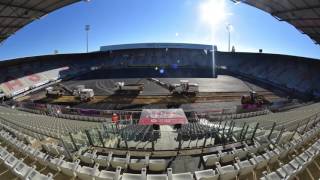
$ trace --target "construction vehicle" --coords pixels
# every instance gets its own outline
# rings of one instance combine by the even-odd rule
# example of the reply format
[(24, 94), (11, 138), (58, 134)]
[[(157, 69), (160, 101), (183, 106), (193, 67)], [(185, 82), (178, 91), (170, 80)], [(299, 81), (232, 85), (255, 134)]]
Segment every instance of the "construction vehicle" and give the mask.
[(47, 88), (46, 89), (46, 97), (52, 98), (56, 98), (60, 97), (64, 95), (64, 90), (60, 88), (55, 87), (51, 87), (51, 86)]
[(46, 89), (46, 96), (50, 98), (58, 98), (62, 96), (67, 94), (69, 95), (73, 95), (73, 91), (67, 87), (62, 84), (56, 84), (55, 86), (51, 86), (47, 88)]
[(195, 95), (199, 93), (199, 88), (198, 84), (194, 83), (191, 83), (187, 80), (180, 80), (180, 84), (171, 84), (169, 89), (172, 94), (181, 95)]
[(150, 78), (149, 81), (153, 82), (162, 87), (168, 89), (171, 94), (174, 95), (197, 95), (199, 92), (199, 85), (195, 83), (191, 83), (187, 80), (180, 80), (180, 83), (178, 84), (174, 84), (166, 83), (154, 78)]
[(86, 102), (91, 100), (94, 96), (94, 92), (93, 89), (86, 89), (84, 85), (75, 86), (77, 87), (73, 90), (67, 87), (62, 84), (58, 84), (55, 86), (46, 88), (46, 96), (50, 98), (58, 98), (65, 95), (69, 95), (73, 96), (77, 99), (78, 99), (82, 102)]
[(93, 89), (88, 89), (84, 87), (86, 86), (82, 85), (78, 85), (80, 86), (77, 86), (75, 90), (73, 91), (73, 95), (82, 102), (87, 102), (93, 99), (94, 97), (94, 93)]
[(269, 105), (272, 103), (268, 100), (262, 95), (257, 94), (255, 91), (251, 91), (250, 90), (249, 95), (243, 95), (241, 98), (241, 104), (244, 105), (255, 105), (260, 106), (265, 105)]
[(139, 94), (143, 91), (144, 87), (144, 84), (142, 83), (131, 84), (127, 84), (124, 82), (116, 82), (115, 85), (115, 91), (119, 93), (130, 93)]

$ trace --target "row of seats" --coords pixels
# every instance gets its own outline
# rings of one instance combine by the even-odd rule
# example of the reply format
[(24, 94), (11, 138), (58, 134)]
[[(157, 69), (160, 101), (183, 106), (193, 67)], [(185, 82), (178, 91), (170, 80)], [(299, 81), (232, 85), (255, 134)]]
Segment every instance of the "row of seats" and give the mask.
[(21, 179), (26, 180), (52, 180), (53, 175), (51, 174), (46, 175), (42, 174), (38, 171), (37, 171), (35, 166), (31, 167), (24, 163), (23, 160), (24, 159), (19, 159), (14, 156), (14, 153), (9, 153), (5, 148), (1, 147), (0, 148), (0, 162), (4, 164), (7, 168), (11, 170), (12, 173)]
[[(42, 165), (56, 171), (61, 172), (66, 175), (72, 177), (78, 177), (83, 180), (92, 179), (99, 179), (103, 180), (112, 179), (116, 179), (121, 177), (120, 173), (122, 168), (126, 168), (128, 167), (133, 170), (142, 171), (140, 170), (148, 167), (150, 171), (155, 171), (160, 172), (165, 170), (167, 166), (167, 161), (160, 159), (149, 159), (149, 155), (144, 159), (131, 159), (129, 153), (126, 158), (122, 158), (112, 157), (112, 152), (108, 156), (96, 155), (96, 151), (92, 153), (86, 152), (83, 154), (79, 153), (80, 155), (80, 159), (78, 159), (73, 162), (65, 161), (63, 156), (57, 157), (53, 157), (38, 150), (30, 146), (25, 145), (23, 142), (18, 140), (5, 130), (0, 130), (0, 138), (8, 144), (24, 154), (37, 161)], [(98, 170), (100, 165), (105, 168), (110, 165), (117, 170), (115, 171)], [(32, 175), (36, 177), (45, 177), (52, 178), (52, 175), (48, 176), (41, 175), (40, 173), (34, 174), (37, 172), (33, 169)], [(84, 163), (91, 164), (95, 163), (93, 167), (85, 166), (80, 166), (80, 161), (81, 159)], [(0, 151), (0, 158), (9, 155), (10, 153)], [(131, 179), (131, 175), (125, 173), (122, 179), (127, 179), (124, 177)], [(29, 180), (38, 180), (33, 178)], [(24, 166), (28, 167), (27, 165)]]
[[(221, 166), (220, 170), (217, 168), (214, 170), (213, 171), (215, 175), (218, 174), (220, 178), (225, 176), (220, 175), (223, 174), (228, 177), (235, 173), (237, 175), (246, 171), (241, 170), (241, 166), (244, 169), (257, 168), (258, 166), (263, 167), (270, 162), (271, 159), (277, 159), (277, 154), (279, 157), (283, 154), (287, 154), (295, 149), (299, 146), (300, 147), (308, 141), (318, 133), (319, 129), (318, 125), (312, 129), (301, 135), (301, 140), (295, 140), (286, 145), (274, 147), (272, 150), (265, 150), (266, 153), (260, 156), (255, 156), (251, 154), (250, 155), (252, 159), (245, 161), (238, 161), (239, 166), (235, 165)], [(65, 161), (63, 155), (59, 158), (51, 158), (46, 159), (45, 163), (50, 167), (51, 166), (59, 170), (58, 168), (65, 174), (72, 176), (82, 176), (80, 175), (83, 171), (80, 169), (94, 169), (98, 167), (99, 163), (95, 161), (95, 167), (89, 167), (83, 166), (86, 168), (79, 168), (80, 161), (70, 162)], [(127, 157), (123, 158), (117, 159), (111, 156), (113, 161), (113, 166), (110, 161), (110, 163), (113, 168), (119, 164), (126, 168), (130, 163), (130, 159), (128, 154)], [(18, 145), (19, 149), (25, 149), (23, 145)], [(78, 171), (76, 170), (69, 170), (73, 167), (77, 167)], [(215, 161), (216, 168), (221, 164)], [(304, 126), (299, 131), (303, 132)], [(15, 142), (12, 138), (9, 141)], [(267, 156), (271, 153), (272, 156), (270, 157)], [(101, 174), (100, 170), (97, 174)], [(145, 163), (140, 163), (140, 165), (143, 164), (145, 165)], [(145, 157), (142, 161), (147, 159)], [(211, 169), (205, 171), (209, 172)], [(91, 154), (95, 154), (93, 151), (90, 155)], [(248, 149), (252, 149), (249, 146)], [(225, 152), (220, 152), (221, 154)], [(200, 176), (200, 173), (197, 174)], [(110, 156), (106, 156), (109, 158)], [(244, 165), (250, 166), (248, 167)], [(48, 164), (47, 159), (49, 162)], [(81, 155), (80, 158), (81, 160)], [(220, 156), (223, 157), (225, 156)]]
[(72, 121), (65, 119), (48, 116), (40, 115), (13, 110), (5, 107), (0, 107), (0, 113), (1, 121), (4, 122), (10, 123), (14, 125), (19, 126), (25, 129), (29, 129), (40, 134), (46, 135), (46, 136), (58, 138), (62, 135), (71, 132), (76, 132), (87, 129), (92, 128), (100, 127), (100, 123), (83, 121)]
[(265, 174), (263, 178), (260, 179), (267, 180), (280, 180), (291, 179), (293, 178), (299, 173), (306, 169), (311, 162), (318, 163), (313, 161), (320, 155), (320, 140), (318, 140), (314, 143), (307, 149), (304, 152), (297, 156), (288, 163), (282, 166), (275, 171), (268, 174), (265, 171), (264, 175)]
[[(149, 179), (156, 179), (159, 177), (176, 180), (183, 179), (193, 179), (193, 175), (189, 172), (189, 173), (172, 174), (172, 169), (168, 169), (168, 175), (151, 175), (145, 176), (146, 169), (145, 168), (148, 161), (149, 161), (148, 156), (143, 160), (131, 159), (129, 154), (126, 158), (112, 158), (112, 154), (110, 152), (109, 156), (96, 156), (96, 152), (90, 153), (87, 152), (82, 155), (80, 155), (80, 159), (87, 163), (93, 163), (93, 159), (96, 157), (96, 162), (94, 167), (82, 166), (81, 167), (79, 159), (74, 162), (68, 162), (64, 160), (64, 156), (57, 158), (49, 157), (38, 151), (30, 147), (26, 147), (16, 146), (20, 151), (24, 151), (39, 160), (39, 163), (48, 166), (52, 169), (63, 173), (71, 177), (78, 177), (81, 179), (97, 179), (105, 177), (109, 177), (127, 179), (129, 180), (134, 179), (145, 179), (146, 176), (148, 180)], [(217, 174), (214, 175), (223, 179), (227, 178), (231, 175), (229, 167), (221, 167), (217, 162)], [(121, 176), (119, 173), (122, 165), (125, 169), (128, 162), (131, 169), (138, 170), (143, 170), (141, 175), (125, 173)], [(108, 162), (107, 159), (111, 159), (110, 163), (112, 167), (116, 167), (116, 172), (101, 170), (103, 171), (98, 171), (99, 163), (103, 164), (105, 162), (107, 166)], [(9, 134), (4, 131), (1, 131), (0, 136), (7, 140), (8, 143), (15, 142)], [(156, 167), (151, 161), (148, 165), (150, 171), (159, 170), (159, 163)], [(196, 180), (197, 179), (205, 174), (203, 170), (195, 173)], [(160, 167), (162, 172), (166, 167), (166, 166)], [(208, 174), (208, 170), (204, 171)]]
[(159, 138), (160, 134), (154, 131), (153, 132), (153, 128), (151, 125), (147, 126), (141, 125), (133, 124), (131, 125), (127, 125), (123, 128), (120, 128), (118, 132), (120, 134), (121, 138), (126, 140), (127, 141), (140, 141), (144, 142), (149, 141), (155, 141)]
[(146, 158), (132, 158), (128, 152), (125, 157), (121, 158), (122, 157), (114, 157), (112, 151), (111, 153), (110, 151), (108, 155), (97, 155), (97, 151), (91, 151), (93, 152), (78, 153), (81, 161), (89, 165), (98, 164), (103, 167), (107, 167), (105, 168), (111, 167), (113, 168), (120, 167), (123, 169), (130, 169), (136, 171), (141, 171), (142, 168), (148, 168), (148, 170), (155, 172), (160, 172), (164, 171), (167, 167), (169, 162), (165, 159), (150, 159), (148, 154), (144, 157)]
[[(12, 173), (21, 179), (28, 180), (52, 180), (54, 175), (50, 174), (46, 175), (42, 174), (38, 171), (37, 171), (35, 166), (28, 166), (24, 161), (24, 159), (19, 159), (15, 156), (13, 152), (12, 153), (8, 152), (6, 148), (0, 146), (0, 163), (3, 163), (7, 168), (11, 170)], [(30, 153), (35, 154), (41, 154), (41, 152), (35, 150), (30, 146), (25, 145), (23, 141), (20, 141), (9, 134), (9, 133), (2, 130), (0, 133), (0, 139), (4, 141), (17, 149), (21, 149), (20, 150), (24, 149), (27, 155), (28, 154)]]
[[(300, 148), (314, 137), (319, 134), (319, 129), (320, 125), (319, 124), (299, 137), (284, 145), (280, 145), (272, 144), (274, 145), (268, 144), (274, 147), (269, 149), (264, 149), (264, 153), (257, 156), (253, 153), (259, 152), (258, 150), (259, 146), (247, 146), (247, 148), (238, 149), (234, 149), (228, 152), (221, 152), (220, 150), (218, 154), (214, 154), (203, 156), (203, 158), (206, 167), (211, 167), (215, 165), (216, 167), (220, 160), (221, 163), (227, 163), (234, 162), (235, 159), (236, 164), (222, 167), (233, 171), (229, 175), (233, 174), (233, 177), (246, 175), (254, 170), (258, 170), (263, 168), (270, 164), (276, 163), (278, 159), (282, 159), (286, 157), (290, 153), (291, 153), (296, 149)], [(208, 174), (207, 170), (204, 174)]]
[[(197, 122), (192, 123), (184, 124), (183, 124), (179, 130), (178, 129), (178, 134), (180, 134), (182, 139), (185, 141), (189, 140), (189, 139), (193, 140), (199, 138), (197, 139), (201, 139), (205, 137), (205, 136), (209, 136), (209, 138), (211, 134), (214, 133), (213, 129), (208, 126), (202, 124)], [(179, 135), (178, 137), (178, 141), (180, 139)]]
[[(76, 152), (72, 154), (72, 159), (79, 157), (82, 162), (91, 165), (96, 164), (100, 164), (100, 166), (108, 168), (109, 167), (115, 168), (119, 166), (124, 169), (131, 168), (129, 169), (136, 170), (140, 170), (144, 167), (148, 167), (150, 171), (163, 171), (167, 168), (168, 161), (164, 159), (149, 159), (149, 156), (146, 156), (145, 159), (139, 159), (131, 158), (129, 153), (126, 158), (116, 157), (112, 155), (112, 151), (108, 156), (101, 155), (97, 155), (95, 150), (94, 151), (90, 153), (89, 151), (82, 153), (87, 149), (85, 148), (81, 148)], [(57, 156), (63, 157), (68, 156), (68, 155), (63, 147), (51, 143), (47, 144), (46, 143), (42, 143), (42, 147), (43, 149), (54, 157), (59, 157)], [(18, 145), (20, 149), (25, 149), (26, 145), (18, 143)], [(12, 132), (19, 133), (13, 129), (12, 130), (9, 126), (5, 128), (10, 128)], [(14, 142), (16, 141), (11, 138), (11, 141)]]
[(242, 113), (230, 114), (214, 115), (210, 115), (210, 113), (208, 113), (208, 120), (213, 121), (220, 121), (234, 119), (239, 119), (253, 117), (258, 116), (265, 115), (270, 113), (270, 111), (266, 109), (267, 110), (263, 110), (252, 112)]
[(111, 121), (109, 117), (109, 119), (101, 117), (85, 116), (76, 115), (66, 114), (56, 114), (56, 117), (61, 118), (67, 119), (78, 120), (82, 121), (97, 122), (109, 122)]

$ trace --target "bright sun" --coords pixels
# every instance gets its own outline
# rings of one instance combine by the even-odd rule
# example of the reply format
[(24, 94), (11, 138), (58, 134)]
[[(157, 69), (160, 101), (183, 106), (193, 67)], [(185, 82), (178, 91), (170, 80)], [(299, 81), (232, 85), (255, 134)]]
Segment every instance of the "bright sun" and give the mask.
[(225, 25), (228, 14), (226, 11), (225, 2), (225, 0), (203, 0), (199, 7), (200, 18), (201, 22), (207, 24), (205, 25), (210, 26), (211, 30), (213, 31), (218, 28), (216, 27), (218, 26)]

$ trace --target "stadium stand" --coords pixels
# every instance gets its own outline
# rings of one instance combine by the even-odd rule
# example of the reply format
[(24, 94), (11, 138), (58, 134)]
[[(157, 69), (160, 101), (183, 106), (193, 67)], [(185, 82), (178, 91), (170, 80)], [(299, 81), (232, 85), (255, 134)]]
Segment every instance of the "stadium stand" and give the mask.
[[(87, 54), (75, 54), (53, 55), (34, 57), (23, 58), (19, 59), (1, 62), (0, 66), (5, 67), (0, 72), (6, 75), (0, 77), (0, 87), (6, 97), (13, 97), (17, 95), (33, 89), (58, 80), (84, 76), (81, 78), (104, 78), (109, 77), (116, 78), (117, 76), (126, 78), (131, 77), (156, 77), (160, 74), (154, 71), (155, 67), (166, 69), (165, 73), (160, 76), (177, 77), (181, 76), (194, 77), (213, 77), (212, 66), (212, 53), (199, 48), (207, 48), (212, 46), (194, 45), (195, 49), (184, 49), (184, 46), (191, 46), (186, 44), (179, 44), (181, 48), (148, 48), (147, 46), (143, 49), (129, 49), (99, 52), (95, 52)], [(93, 71), (97, 72), (89, 74)], [(118, 71), (118, 73), (113, 73)]]
[[(184, 49), (183, 47), (179, 49), (173, 48), (130, 49), (113, 50), (83, 54), (72, 54), (31, 57), (2, 62), (0, 66), (6, 66), (0, 72), (6, 75), (0, 78), (1, 83), (0, 87), (7, 97), (15, 96), (24, 92), (60, 79), (69, 79), (75, 77), (85, 79), (100, 78), (104, 78), (152, 77), (213, 77), (212, 53), (207, 50), (201, 49)], [(215, 62), (218, 67), (226, 67), (225, 72), (229, 72), (249, 78), (284, 89), (291, 92), (310, 95), (315, 97), (319, 96), (320, 88), (317, 86), (319, 79), (316, 75), (319, 68), (319, 63), (313, 59), (298, 57), (272, 54), (242, 53), (226, 53), (217, 51), (215, 54)], [(158, 74), (154, 69), (156, 67), (165, 69), (165, 74)], [(295, 79), (295, 81), (289, 81), (289, 79)]]
[(247, 78), (252, 78), (273, 86), (277, 87), (281, 87), (283, 89), (287, 89), (287, 92), (294, 92), (302, 94), (307, 94), (310, 96), (318, 97), (320, 93), (320, 87), (318, 87), (319, 78), (316, 74), (319, 67), (318, 61), (314, 59), (291, 56), (279, 55), (274, 54), (242, 53), (233, 53), (215, 52), (216, 65), (219, 67), (224, 67), (223, 71), (227, 73), (230, 72), (239, 75), (241, 75)]
[[(171, 166), (175, 159), (175, 155), (167, 157), (157, 157), (155, 148), (151, 154), (136, 155), (135, 150), (121, 154), (118, 146), (110, 147), (108, 153), (103, 153), (98, 147), (102, 147), (104, 143), (94, 144), (102, 139), (106, 146), (106, 141), (111, 139), (119, 142), (131, 138), (132, 143), (138, 144), (144, 141), (149, 141), (154, 138), (146, 139), (146, 135), (154, 131), (151, 126), (141, 126), (133, 124), (121, 124), (117, 127), (109, 123), (99, 123), (82, 121), (68, 120), (23, 112), (1, 106), (0, 137), (1, 146), (0, 151), (0, 159), (5, 167), (15, 176), (20, 178), (27, 177), (40, 177), (44, 179), (57, 179), (64, 177), (77, 177), (81, 179), (102, 179), (109, 176), (120, 179), (159, 179), (232, 179), (237, 177), (241, 179), (250, 175), (255, 179), (259, 178), (266, 179), (288, 179), (299, 175), (303, 172), (308, 172), (310, 168), (317, 168), (319, 139), (319, 104), (312, 104), (292, 111), (263, 115), (263, 120), (270, 119), (257, 128), (242, 128), (245, 122), (249, 124), (254, 121), (259, 121), (260, 116), (235, 120), (237, 124), (233, 122), (211, 122), (204, 119), (183, 125), (180, 130), (174, 131), (177, 136), (171, 136), (170, 144), (179, 144), (178, 138), (185, 139), (189, 145), (182, 149), (189, 152), (201, 148), (194, 155), (201, 159), (199, 167), (183, 172), (177, 172), (175, 166)], [(213, 139), (222, 143), (229, 138), (227, 133), (223, 135), (223, 131), (227, 132), (232, 131), (231, 143), (240, 142), (240, 146), (228, 146), (228, 143), (222, 146), (210, 146), (206, 149), (199, 141), (203, 139)], [(167, 132), (160, 126), (160, 132), (154, 142), (159, 143), (166, 137)], [(51, 133), (45, 133), (36, 123), (49, 122), (48, 120), (58, 123), (43, 123), (41, 127), (46, 127), (48, 132), (51, 128)], [(282, 131), (282, 119), (296, 118), (292, 121), (283, 120), (287, 127), (286, 132)], [(51, 174), (42, 174), (42, 170), (32, 165), (36, 165), (42, 168), (47, 167)], [(58, 131), (66, 134), (50, 139), (51, 134)], [(279, 127), (270, 128), (275, 120), (279, 121)], [(243, 141), (236, 137), (243, 136), (248, 136), (247, 140)], [(62, 129), (59, 123), (67, 122), (63, 127), (68, 129)], [(113, 128), (114, 134), (108, 132), (109, 128)], [(251, 133), (240, 135), (243, 130)], [(287, 124), (294, 124), (296, 128), (292, 128)], [(101, 136), (92, 132), (97, 132), (98, 127)], [(297, 127), (298, 118), (301, 123)], [(129, 149), (123, 145), (122, 149)], [(18, 160), (22, 157), (29, 157), (24, 159)], [(253, 137), (252, 142), (247, 141)], [(152, 174), (156, 172), (165, 174)], [(213, 133), (216, 136), (210, 137)], [(31, 163), (27, 158), (32, 159)], [(137, 174), (132, 172), (142, 172)], [(0, 177), (4, 176), (0, 172)], [(147, 149), (138, 149), (144, 151)]]

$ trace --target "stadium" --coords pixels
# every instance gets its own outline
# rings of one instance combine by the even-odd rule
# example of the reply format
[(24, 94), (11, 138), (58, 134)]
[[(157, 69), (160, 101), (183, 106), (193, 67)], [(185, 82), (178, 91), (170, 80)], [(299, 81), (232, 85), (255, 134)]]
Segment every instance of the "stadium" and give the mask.
[[(153, 42), (101, 46), (99, 51), (84, 53), (58, 54), (26, 57), (0, 61), (0, 95), (2, 103), (0, 107), (0, 179), (51, 180), (77, 179), (88, 180), (204, 180), (261, 179), (265, 180), (306, 179), (320, 179), (320, 115), (320, 106), (318, 102), (320, 95), (320, 61), (316, 59), (280, 54), (219, 51), (219, 47), (207, 44), (175, 43), (161, 43)], [(260, 9), (274, 16), (279, 20), (288, 22), (319, 44), (319, 3), (315, 1), (289, 0), (280, 2), (263, 0), (259, 1), (242, 0), (238, 1)], [(28, 0), (22, 5), (15, 1), (0, 1), (0, 42), (12, 36), (17, 31), (33, 21), (53, 11), (78, 2), (74, 0)]]

